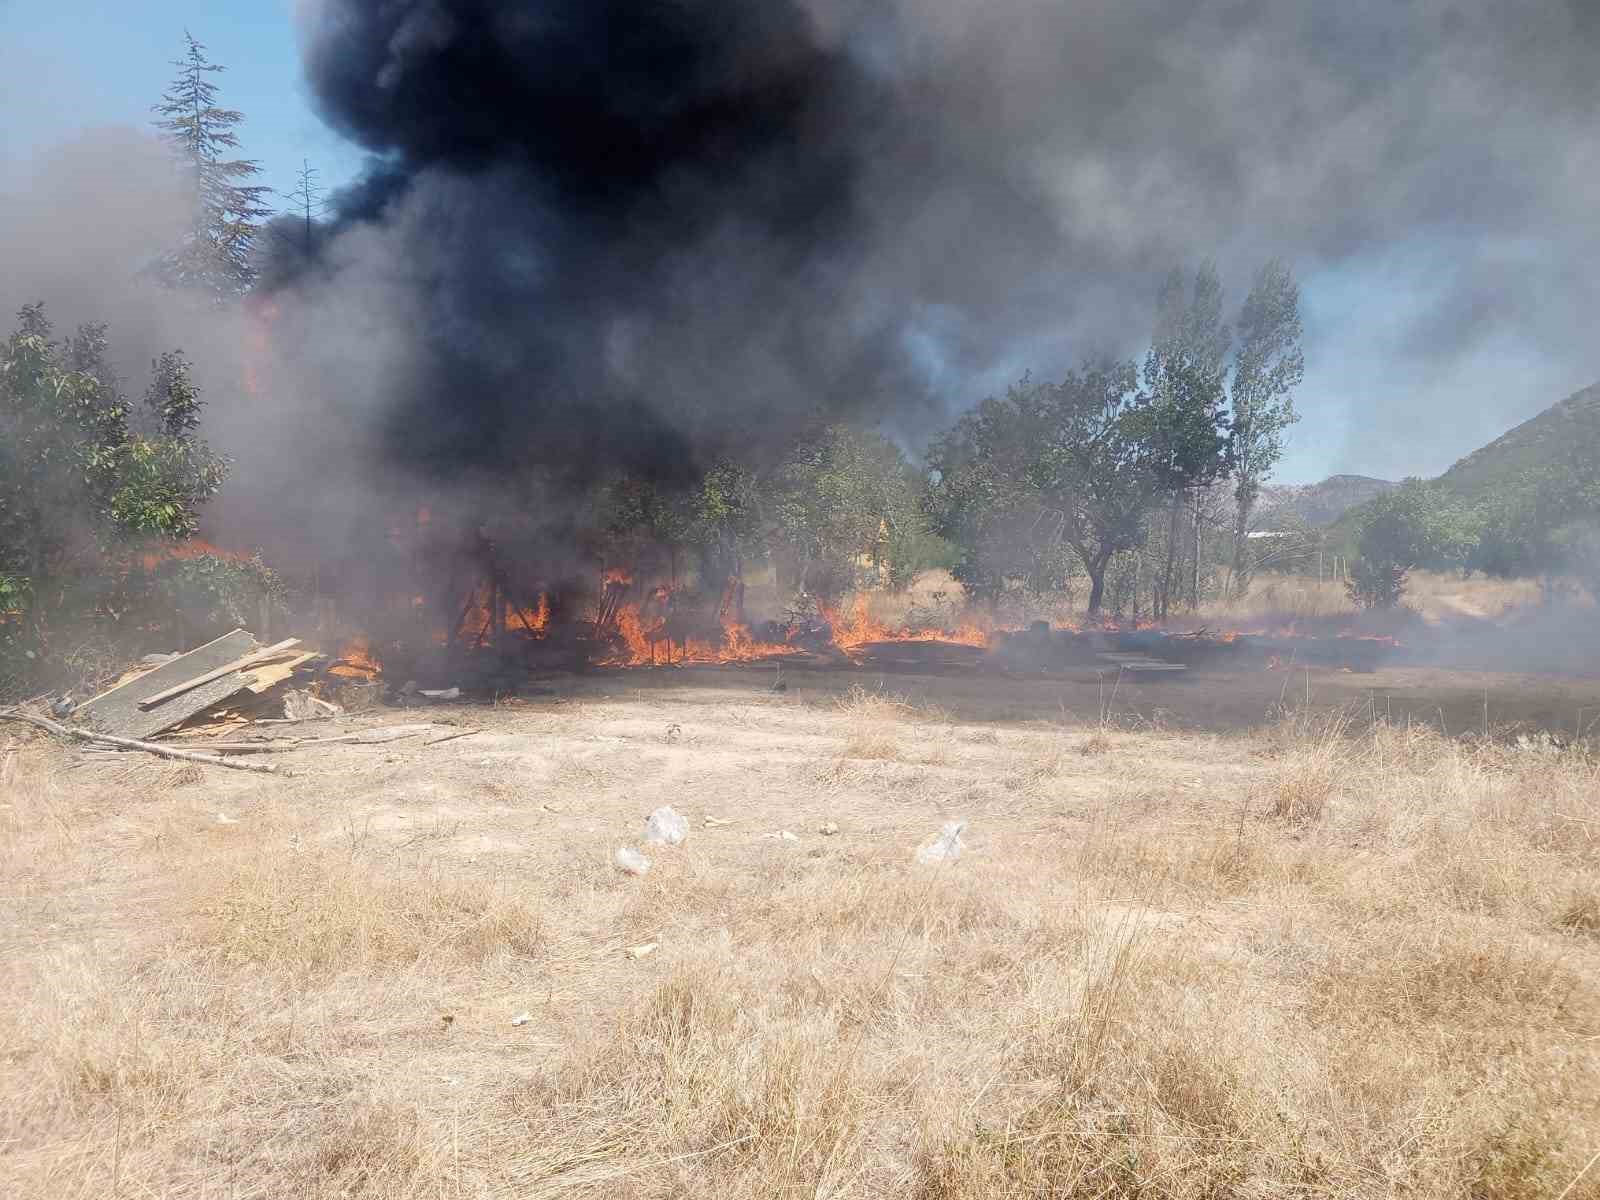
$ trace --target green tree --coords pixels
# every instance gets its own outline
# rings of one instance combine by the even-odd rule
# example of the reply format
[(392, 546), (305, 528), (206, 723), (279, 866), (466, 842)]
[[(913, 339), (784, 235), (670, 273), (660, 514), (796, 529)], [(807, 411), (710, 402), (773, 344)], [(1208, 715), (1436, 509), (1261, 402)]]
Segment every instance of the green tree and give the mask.
[(1352, 599), (1363, 607), (1388, 608), (1397, 605), (1404, 596), (1409, 571), (1419, 566), (1444, 568), (1463, 565), (1476, 538), (1471, 514), (1423, 480), (1410, 479), (1365, 505), (1361, 515), (1357, 540), (1359, 556), (1352, 564), (1347, 589)]
[[(1166, 618), (1175, 589), (1181, 518), (1186, 499), (1194, 503), (1193, 540), (1198, 543), (1200, 528), (1198, 492), (1230, 473), (1232, 467), (1224, 408), (1227, 352), (1232, 334), (1222, 320), (1223, 291), (1213, 263), (1203, 263), (1188, 286), (1182, 271), (1172, 271), (1161, 290), (1155, 331), (1143, 370), (1147, 393), (1133, 419), (1147, 452), (1147, 464), (1159, 489), (1169, 498), (1169, 524), (1165, 562), (1156, 596), (1156, 618)], [(1195, 555), (1195, 592), (1198, 588), (1199, 554)]]
[(956, 572), (961, 581), (992, 601), (1007, 577), (1025, 577), (1038, 590), (1063, 582), (1062, 545), (1070, 548), (1090, 578), (1089, 612), (1101, 611), (1107, 567), (1117, 553), (1143, 544), (1149, 507), (1160, 496), (1144, 439), (1136, 368), (1130, 363), (1100, 362), (1070, 373), (1060, 384), (1037, 383), (1025, 376), (1000, 399), (988, 398), (929, 449), (932, 478), (927, 500), (934, 530), (962, 549)]
[(829, 600), (854, 586), (857, 561), (863, 558), (892, 569), (891, 555), (898, 543), (921, 529), (919, 482), (898, 447), (881, 436), (834, 425), (798, 447), (764, 487), (767, 522), (775, 558), (797, 588)]
[(160, 118), (156, 123), (178, 155), (192, 187), (193, 222), (181, 245), (164, 256), (158, 268), (162, 277), (175, 286), (194, 288), (219, 300), (247, 293), (256, 278), (251, 252), (264, 220), (272, 213), (264, 201), (270, 189), (247, 182), (261, 171), (254, 160), (227, 157), (240, 146), (236, 128), (244, 119), (241, 113), (218, 106), (218, 88), (211, 76), (226, 69), (207, 60), (204, 46), (186, 32), (184, 56), (173, 63), (180, 71), (153, 110)]
[(22, 308), (17, 330), (0, 349), (0, 594), (14, 638), (43, 645), (54, 623), (88, 615), (127, 554), (150, 539), (182, 540), (195, 532), (198, 509), (220, 486), (226, 467), (196, 435), (201, 403), (181, 353), (164, 354), (155, 364), (142, 407), (136, 408), (121, 395), (105, 356), (105, 327), (86, 325), (64, 347), (55, 343), (41, 304)]
[(1061, 574), (1053, 552), (1059, 550), (1060, 523), (1048, 520), (1039, 492), (1040, 457), (1045, 448), (1056, 443), (1053, 387), (1025, 375), (1000, 398), (986, 398), (931, 444), (928, 451), (929, 481), (924, 503), (932, 530), (958, 548), (953, 573), (973, 597), (993, 605), (1009, 579), (1024, 578), (1038, 591)]
[(1563, 442), (1547, 462), (1499, 482), (1479, 506), (1477, 538), (1466, 560), (1466, 567), (1499, 577), (1541, 576), (1548, 586), (1559, 575), (1573, 575), (1600, 596), (1600, 559), (1595, 532), (1600, 523), (1600, 415), (1581, 413), (1564, 432)]
[(695, 518), (695, 498), (688, 490), (663, 488), (648, 480), (622, 474), (607, 481), (598, 491), (596, 522), (607, 558), (630, 565), (634, 570), (649, 570), (664, 564), (670, 578), (677, 579), (680, 555), (693, 539)]
[(1146, 447), (1132, 418), (1138, 402), (1136, 368), (1130, 363), (1103, 362), (1070, 374), (1052, 390), (1053, 432), (1032, 472), (1047, 512), (1058, 518), (1061, 536), (1079, 557), (1090, 580), (1089, 615), (1098, 614), (1103, 602), (1107, 566), (1116, 554), (1142, 545), (1146, 537), (1146, 519), (1155, 494)]
[(1299, 344), (1302, 333), (1298, 288), (1287, 265), (1274, 259), (1260, 270), (1238, 318), (1239, 345), (1234, 363), (1230, 394), (1229, 452), (1235, 474), (1234, 585), (1240, 595), (1248, 588), (1252, 565), (1247, 537), (1251, 514), (1263, 483), (1282, 454), (1284, 430), (1299, 419), (1291, 395), (1304, 376), (1304, 358)]

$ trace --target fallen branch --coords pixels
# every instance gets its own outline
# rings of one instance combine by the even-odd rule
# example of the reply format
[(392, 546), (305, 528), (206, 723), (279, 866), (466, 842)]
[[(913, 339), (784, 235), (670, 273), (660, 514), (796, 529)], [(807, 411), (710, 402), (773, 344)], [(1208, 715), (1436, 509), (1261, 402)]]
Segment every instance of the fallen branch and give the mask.
[(475, 729), (452, 733), (423, 743), (424, 747), (439, 745), (456, 739), (474, 735), (480, 731)]
[[(374, 733), (360, 732), (325, 738), (291, 738), (244, 741), (196, 741), (184, 743), (189, 749), (238, 753), (285, 752), (304, 747), (344, 744), (355, 745), (376, 745), (417, 735), (428, 727), (405, 729), (391, 736), (377, 736), (385, 731), (379, 730)], [(466, 736), (460, 733), (451, 736)]]
[(279, 768), (273, 765), (237, 762), (214, 756), (175, 750), (159, 744), (92, 732), (84, 729), (63, 725), (45, 718), (13, 711), (0, 711), (0, 719), (29, 725), (57, 736), (93, 744), (146, 752), (164, 758), (195, 762), (264, 774), (280, 774)]

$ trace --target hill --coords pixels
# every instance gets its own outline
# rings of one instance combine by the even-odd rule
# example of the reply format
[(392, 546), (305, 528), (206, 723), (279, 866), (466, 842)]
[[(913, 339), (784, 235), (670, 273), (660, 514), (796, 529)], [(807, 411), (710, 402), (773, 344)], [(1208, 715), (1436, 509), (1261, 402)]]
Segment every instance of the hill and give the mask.
[(1458, 461), (1435, 482), (1438, 486), (1469, 502), (1480, 499), (1497, 485), (1531, 469), (1550, 464), (1565, 450), (1577, 442), (1576, 434), (1579, 428), (1600, 423), (1600, 383), (1571, 395)]
[(1339, 474), (1310, 485), (1264, 485), (1257, 507), (1264, 524), (1270, 526), (1286, 519), (1318, 528), (1331, 525), (1350, 509), (1365, 503), (1397, 486), (1395, 482), (1359, 475)]

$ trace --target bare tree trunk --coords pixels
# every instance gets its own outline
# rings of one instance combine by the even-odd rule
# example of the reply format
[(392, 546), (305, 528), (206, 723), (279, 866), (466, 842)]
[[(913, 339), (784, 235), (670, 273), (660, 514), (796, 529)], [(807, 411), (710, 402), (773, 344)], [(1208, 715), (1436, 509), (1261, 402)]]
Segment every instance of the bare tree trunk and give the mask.
[(1091, 559), (1087, 557), (1083, 558), (1085, 569), (1091, 580), (1091, 590), (1088, 602), (1087, 615), (1095, 618), (1100, 612), (1103, 600), (1106, 569), (1110, 559), (1110, 554), (1102, 551)]
[(1154, 607), (1154, 615), (1157, 620), (1165, 620), (1169, 615), (1171, 593), (1175, 575), (1182, 492), (1175, 492), (1171, 498), (1165, 562), (1160, 584), (1160, 588)]
[(1202, 515), (1201, 511), (1202, 497), (1200, 490), (1196, 488), (1193, 500), (1193, 558), (1190, 595), (1190, 612), (1197, 611), (1199, 604), (1199, 593), (1201, 546)]
[(1229, 592), (1241, 599), (1248, 589), (1251, 581), (1251, 567), (1249, 560), (1248, 529), (1252, 505), (1244, 499), (1238, 499), (1236, 505), (1232, 562), (1233, 582)]

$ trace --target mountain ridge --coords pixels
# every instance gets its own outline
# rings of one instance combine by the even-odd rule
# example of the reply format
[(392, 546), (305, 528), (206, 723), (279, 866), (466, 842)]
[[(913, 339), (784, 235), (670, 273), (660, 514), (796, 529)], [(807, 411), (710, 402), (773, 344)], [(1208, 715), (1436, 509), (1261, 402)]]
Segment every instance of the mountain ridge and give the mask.
[(1553, 461), (1568, 447), (1574, 444), (1573, 433), (1580, 424), (1600, 423), (1600, 382), (1576, 392), (1508, 430), (1502, 435), (1460, 459), (1433, 482), (1461, 499), (1475, 499), (1498, 484)]
[(1257, 510), (1267, 526), (1295, 522), (1318, 528), (1332, 525), (1347, 512), (1398, 486), (1397, 482), (1362, 475), (1341, 473), (1312, 484), (1267, 484), (1262, 486)]

